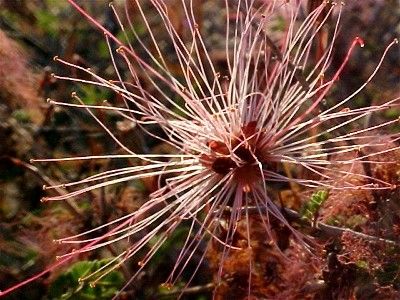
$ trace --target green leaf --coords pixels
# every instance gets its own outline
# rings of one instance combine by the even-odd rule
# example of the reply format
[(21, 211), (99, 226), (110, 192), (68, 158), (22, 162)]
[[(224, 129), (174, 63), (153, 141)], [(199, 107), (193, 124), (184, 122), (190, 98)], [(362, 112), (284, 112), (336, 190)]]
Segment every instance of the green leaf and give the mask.
[(300, 211), (301, 217), (304, 219), (311, 221), (319, 210), (323, 203), (328, 199), (329, 195), (329, 191), (325, 190), (321, 190), (312, 194), (309, 201), (305, 203)]
[(80, 96), (83, 102), (88, 105), (93, 105), (97, 104), (105, 99), (107, 99), (108, 95), (109, 95), (107, 91), (99, 88), (93, 85), (81, 85), (80, 88)]
[(35, 11), (35, 16), (37, 20), (37, 26), (45, 32), (54, 37), (56, 36), (59, 30), (59, 18), (54, 14), (46, 10), (39, 10)]
[(13, 117), (20, 123), (27, 123), (30, 121), (30, 117), (29, 113), (26, 110), (22, 109), (18, 109), (20, 110), (15, 110), (12, 114)]
[[(72, 299), (81, 300), (98, 299), (103, 300), (110, 299), (117, 293), (124, 283), (124, 279), (121, 273), (115, 270), (111, 271), (98, 280), (94, 286), (89, 285), (91, 281), (96, 279), (96, 277), (90, 278), (92, 280), (82, 281), (81, 279), (95, 272), (107, 264), (110, 261), (106, 259), (104, 260), (84, 261), (78, 262), (73, 265), (65, 272), (58, 277), (50, 286), (49, 293), (50, 298), (56, 300), (63, 300)], [(105, 270), (97, 275), (104, 274)]]

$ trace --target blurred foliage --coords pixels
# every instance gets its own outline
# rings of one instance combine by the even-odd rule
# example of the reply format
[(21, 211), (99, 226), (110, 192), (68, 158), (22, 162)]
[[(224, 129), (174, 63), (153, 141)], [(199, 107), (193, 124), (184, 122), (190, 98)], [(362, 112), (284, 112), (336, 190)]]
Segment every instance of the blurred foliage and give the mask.
[[(40, 204), (46, 177), (58, 183), (81, 179), (99, 172), (111, 169), (116, 162), (71, 162), (64, 164), (38, 164), (36, 170), (28, 163), (31, 158), (83, 155), (120, 154), (121, 150), (85, 110), (57, 107), (45, 102), (47, 98), (69, 102), (72, 90), (87, 104), (98, 104), (105, 100), (114, 105), (121, 105), (121, 100), (117, 95), (90, 85), (76, 85), (51, 77), (51, 73), (80, 78), (88, 76), (52, 61), (56, 55), (106, 77), (115, 77), (115, 72), (110, 61), (109, 50), (102, 33), (96, 30), (63, 0), (0, 0), (0, 28), (10, 37), (0, 39), (0, 61), (8, 61), (1, 71), (7, 74), (0, 79), (0, 290), (19, 282), (42, 269), (58, 255), (68, 252), (71, 248), (51, 241), (87, 230), (131, 212), (143, 203), (151, 190), (152, 183), (138, 182), (123, 184), (95, 193), (87, 193), (76, 203), (83, 217), (76, 217), (64, 203)], [(263, 282), (256, 282), (260, 291), (289, 291), (294, 298), (296, 290), (289, 290), (303, 281), (302, 290), (310, 289), (322, 299), (392, 299), (382, 292), (373, 297), (363, 293), (362, 286), (399, 289), (399, 251), (352, 240), (348, 242), (343, 238), (336, 241), (341, 247), (326, 249), (316, 266), (309, 261), (302, 261), (307, 255), (290, 245), (287, 252), (294, 263), (288, 264), (280, 261), (264, 240), (265, 232), (259, 233), (264, 224), (256, 223), (254, 253), (262, 263), (256, 263), (257, 278), (263, 278)], [(356, 51), (327, 104), (335, 105), (335, 97), (349, 94), (364, 82), (379, 59), (379, 54), (396, 34), (396, 1), (388, 0), (382, 7), (377, 0), (376, 9), (363, 1), (348, 2), (344, 9), (342, 27), (345, 34), (339, 34), (332, 67), (339, 66), (353, 36), (361, 34), (367, 43), (363, 51)], [(323, 190), (310, 193), (303, 200), (302, 216), (311, 222), (321, 214), (325, 222), (391, 238), (398, 237), (397, 194), (383, 195), (384, 207), (376, 208), (367, 196), (360, 194), (339, 195)], [(74, 264), (65, 270), (54, 272), (5, 299), (111, 299), (129, 278), (130, 272), (112, 271), (91, 288), (90, 281), (78, 280), (105, 265), (114, 254), (127, 246), (122, 241), (114, 245), (116, 249), (109, 249), (82, 256), (83, 261)], [(189, 230), (189, 225), (184, 225), (173, 232), (141, 274), (137, 281), (121, 295), (128, 299), (176, 299), (196, 268), (200, 257), (196, 257), (175, 287), (166, 287), (162, 284), (173, 266)], [(399, 76), (398, 53), (391, 51), (376, 79), (349, 104), (355, 107), (377, 104), (394, 97)], [(221, 36), (218, 19), (224, 18), (213, 1), (198, 1), (197, 14), (211, 20), (200, 25), (205, 32), (206, 44), (210, 46), (210, 56), (220, 68), (226, 67), (217, 52), (224, 47), (225, 36)], [(96, 115), (135, 151), (154, 152), (166, 145), (133, 129), (117, 125), (122, 119), (117, 113), (96, 111)], [(108, 0), (79, 1), (97, 19), (119, 37), (125, 38), (108, 7)], [(242, 293), (241, 285), (248, 277), (241, 277), (250, 254), (239, 250), (223, 283), (228, 291), (235, 287)], [(185, 297), (200, 300), (211, 299), (209, 285), (213, 275), (199, 271), (191, 284), (207, 288)], [(338, 286), (358, 291), (362, 296), (351, 298), (340, 295)], [(139, 258), (134, 258), (123, 265), (133, 274), (138, 268)], [(146, 27), (139, 23), (134, 25), (135, 32), (146, 41)], [(399, 109), (393, 107), (381, 117), (389, 119), (399, 115)], [(123, 77), (129, 79), (129, 70), (117, 59), (117, 64)], [(284, 27), (284, 20), (278, 17), (271, 30), (281, 31)], [(179, 70), (178, 62), (167, 56), (170, 70)], [(131, 166), (137, 162), (126, 160), (117, 162), (119, 167)], [(161, 33), (160, 46), (165, 53), (171, 50), (170, 45), (162, 41)], [(157, 37), (161, 31), (156, 19), (151, 25)], [(175, 24), (182, 23), (178, 10), (172, 17)], [(183, 100), (171, 94), (171, 99), (183, 106)], [(132, 33), (127, 32), (135, 48), (137, 42)], [(332, 201), (338, 210), (328, 210)], [(284, 239), (289, 233), (280, 232), (279, 238)], [(354, 283), (354, 274), (362, 276)], [(390, 217), (387, 227), (381, 224)], [(287, 286), (281, 285), (284, 278), (288, 282)], [(308, 295), (303, 294), (297, 299), (304, 299)], [(233, 290), (233, 300), (238, 294)], [(325, 282), (321, 287), (318, 280)]]
[(300, 215), (305, 219), (309, 221), (313, 221), (317, 216), (318, 212), (321, 207), (329, 197), (329, 191), (325, 190), (321, 190), (313, 193), (308, 201), (303, 204), (303, 206), (300, 211)]
[(124, 281), (123, 275), (117, 271), (112, 271), (103, 277), (99, 279), (94, 283), (90, 283), (90, 279), (82, 280), (82, 279), (104, 267), (109, 261), (109, 259), (102, 259), (104, 260), (86, 261), (81, 261), (74, 264), (66, 271), (57, 277), (52, 283), (49, 289), (48, 298), (56, 300), (65, 300), (69, 299), (80, 300), (87, 300), (94, 299), (105, 300), (114, 297), (123, 285)]

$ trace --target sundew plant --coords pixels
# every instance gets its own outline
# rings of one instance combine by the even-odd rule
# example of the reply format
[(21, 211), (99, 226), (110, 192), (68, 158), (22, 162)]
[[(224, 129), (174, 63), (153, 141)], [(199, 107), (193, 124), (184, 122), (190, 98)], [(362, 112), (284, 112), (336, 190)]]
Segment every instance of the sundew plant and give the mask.
[[(386, 111), (400, 106), (398, 97), (366, 106), (354, 106), (354, 100), (374, 78), (389, 51), (395, 51), (397, 39), (389, 43), (365, 82), (343, 98), (335, 88), (355, 52), (363, 51), (364, 43), (362, 37), (354, 37), (339, 63), (333, 59), (337, 37), (344, 33), (341, 27), (343, 3), (325, 1), (310, 10), (302, 1), (216, 1), (215, 6), (222, 18), (210, 21), (223, 39), (211, 43), (195, 9), (198, 4), (195, 0), (170, 1), (164, 0), (132, 1), (112, 4), (108, 7), (120, 28), (120, 34), (115, 34), (83, 8), (79, 1), (68, 0), (72, 7), (103, 34), (109, 51), (114, 77), (103, 78), (90, 69), (58, 57), (54, 58), (56, 62), (78, 71), (81, 77), (53, 75), (58, 79), (109, 90), (121, 100), (117, 103), (106, 101), (101, 105), (90, 105), (82, 101), (78, 91), (72, 94), (72, 100), (48, 99), (52, 104), (86, 111), (118, 145), (118, 152), (104, 155), (35, 159), (36, 163), (100, 160), (130, 161), (128, 165), (107, 170), (77, 181), (45, 186), (45, 190), (64, 189), (66, 193), (43, 198), (44, 202), (72, 199), (79, 201), (86, 193), (126, 182), (151, 182), (152, 189), (141, 207), (119, 218), (92, 229), (55, 241), (64, 244), (73, 244), (75, 250), (59, 257), (58, 261), (43, 272), (0, 294), (4, 295), (82, 254), (116, 243), (123, 244), (125, 248), (100, 268), (79, 279), (95, 285), (105, 276), (131, 259), (139, 261), (125, 287), (133, 283), (175, 231), (185, 224), (188, 229), (164, 286), (173, 289), (190, 266), (192, 275), (187, 286), (203, 264), (207, 265), (211, 255), (218, 256), (213, 276), (215, 291), (223, 283), (228, 261), (238, 253), (248, 253), (244, 262), (246, 271), (244, 298), (257, 297), (253, 287), (259, 262), (253, 244), (260, 240), (284, 260), (291, 260), (282, 241), (282, 234), (312, 257), (318, 244), (308, 228), (318, 227), (317, 210), (334, 191), (361, 191), (375, 193), (397, 189), (395, 182), (374, 176), (373, 169), (383, 163), (381, 157), (397, 151), (399, 134), (393, 131), (399, 120), (379, 117)], [(139, 153), (133, 150), (97, 115), (112, 112), (143, 133), (144, 139), (155, 139), (168, 146), (168, 151)], [(288, 205), (280, 196), (281, 189), (290, 190), (304, 200), (312, 193), (311, 201), (301, 211), (298, 206)], [(177, 24), (170, 16), (177, 11), (181, 12), (182, 23)], [(219, 47), (223, 58), (211, 54), (211, 47)], [(241, 242), (235, 242), (239, 233), (242, 237)], [(390, 158), (384, 164), (395, 164)]]

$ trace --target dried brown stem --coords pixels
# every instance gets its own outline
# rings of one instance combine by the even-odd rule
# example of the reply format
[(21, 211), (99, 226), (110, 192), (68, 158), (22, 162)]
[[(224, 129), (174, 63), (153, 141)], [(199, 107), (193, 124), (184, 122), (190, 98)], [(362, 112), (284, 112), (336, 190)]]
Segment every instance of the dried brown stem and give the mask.
[[(281, 208), (283, 212), (291, 221), (296, 222), (300, 222), (304, 226), (309, 226), (323, 234), (330, 237), (337, 238), (341, 237), (345, 233), (349, 233), (362, 239), (372, 242), (379, 242), (387, 244), (394, 246), (400, 247), (400, 241), (395, 241), (358, 232), (348, 228), (344, 228), (326, 224), (322, 222), (315, 222), (315, 227), (308, 222), (304, 222), (301, 215), (296, 211), (286, 208)], [(264, 208), (257, 207), (249, 207), (245, 208), (241, 208), (253, 214), (259, 213)], [(226, 209), (231, 210), (231, 207)]]
[(198, 286), (190, 287), (178, 290), (176, 290), (168, 292), (159, 293), (157, 299), (162, 298), (169, 298), (173, 296), (192, 295), (213, 290), (215, 288), (215, 284), (213, 283), (209, 283), (204, 285)]

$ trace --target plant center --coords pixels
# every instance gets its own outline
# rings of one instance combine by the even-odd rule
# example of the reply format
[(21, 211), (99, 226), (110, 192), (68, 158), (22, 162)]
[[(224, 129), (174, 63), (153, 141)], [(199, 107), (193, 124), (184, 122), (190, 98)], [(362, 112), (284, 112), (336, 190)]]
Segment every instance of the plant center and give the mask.
[(242, 127), (240, 131), (231, 138), (229, 145), (220, 141), (210, 140), (207, 144), (210, 150), (208, 154), (203, 154), (200, 160), (203, 165), (220, 175), (232, 174), (234, 181), (242, 188), (244, 192), (250, 192), (262, 179), (262, 168), (266, 159), (265, 151), (262, 150), (261, 143), (263, 139), (264, 133), (257, 129), (256, 122), (250, 122)]

